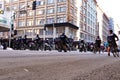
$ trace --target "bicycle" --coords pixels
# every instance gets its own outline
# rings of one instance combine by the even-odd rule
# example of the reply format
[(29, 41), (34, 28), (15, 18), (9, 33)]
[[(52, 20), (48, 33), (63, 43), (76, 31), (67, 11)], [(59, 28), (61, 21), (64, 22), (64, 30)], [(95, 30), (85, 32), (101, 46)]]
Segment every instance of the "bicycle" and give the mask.
[(114, 44), (113, 43), (109, 43), (108, 53), (109, 51), (108, 56), (110, 56), (110, 53), (111, 51), (114, 57), (119, 57), (119, 52), (118, 47), (114, 46)]

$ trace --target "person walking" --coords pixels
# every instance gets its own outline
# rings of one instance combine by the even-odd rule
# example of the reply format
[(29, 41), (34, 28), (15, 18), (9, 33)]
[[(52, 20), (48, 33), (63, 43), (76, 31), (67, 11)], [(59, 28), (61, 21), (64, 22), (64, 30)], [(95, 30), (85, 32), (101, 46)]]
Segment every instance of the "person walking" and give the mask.
[(98, 50), (100, 55), (101, 47), (101, 40), (99, 36), (98, 35), (95, 41), (96, 46), (97, 50), (97, 52)]

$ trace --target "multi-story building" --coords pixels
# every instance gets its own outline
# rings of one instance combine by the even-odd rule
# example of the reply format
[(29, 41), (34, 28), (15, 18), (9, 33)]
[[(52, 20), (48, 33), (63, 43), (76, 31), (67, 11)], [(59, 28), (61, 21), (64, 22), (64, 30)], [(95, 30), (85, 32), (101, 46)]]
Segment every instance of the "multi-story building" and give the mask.
[(119, 41), (116, 41), (119, 49), (120, 49), (120, 28), (119, 24), (115, 23), (114, 28), (114, 33), (119, 37)]
[[(4, 38), (8, 38), (7, 34), (5, 33), (7, 32), (8, 32), (10, 28), (9, 24), (10, 25), (8, 20), (6, 16), (4, 14), (4, 5), (3, 0), (0, 0), (0, 38), (3, 38), (3, 35), (6, 34), (7, 37)], [(3, 32), (4, 32), (4, 33), (3, 34)]]
[(112, 29), (114, 32), (114, 22), (113, 18), (110, 17), (109, 20), (109, 29)]
[(29, 38), (33, 38), (37, 35), (35, 34), (39, 34), (41, 38), (44, 38), (44, 29), (46, 29), (45, 33), (45, 37), (48, 38), (53, 38), (57, 37), (62, 33), (64, 32), (67, 36), (72, 38), (76, 40), (78, 37), (77, 38), (76, 33), (78, 29), (77, 24), (77, 12), (78, 10), (76, 6), (76, 0), (36, 0), (36, 10), (32, 10), (32, 4), (34, 0), (4, 0), (5, 7), (5, 11), (10, 11), (15, 13), (14, 27), (17, 31), (17, 35), (19, 36), (28, 35)]
[(109, 17), (107, 17), (107, 16), (99, 6), (97, 6), (97, 17), (98, 25), (99, 29), (98, 27), (99, 31), (98, 29), (99, 32), (98, 32), (102, 42), (103, 42), (107, 41), (107, 37), (109, 33), (108, 31), (109, 29), (108, 25), (109, 27)]
[(96, 0), (82, 0), (82, 3), (80, 11), (80, 40), (82, 38), (88, 42), (94, 42), (97, 35), (96, 36), (98, 28), (96, 27), (98, 27), (97, 24), (97, 4)]

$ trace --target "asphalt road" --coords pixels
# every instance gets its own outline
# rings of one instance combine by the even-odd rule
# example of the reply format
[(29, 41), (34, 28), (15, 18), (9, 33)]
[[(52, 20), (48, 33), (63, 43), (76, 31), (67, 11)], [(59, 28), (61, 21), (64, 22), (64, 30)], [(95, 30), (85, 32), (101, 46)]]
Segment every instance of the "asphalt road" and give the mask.
[[(0, 50), (0, 80), (120, 80), (120, 59), (119, 57), (107, 56), (107, 53), (95, 54), (94, 54), (90, 52), (81, 53), (77, 51), (66, 52), (48, 51), (31, 51), (27, 50), (23, 51), (17, 50)], [(117, 74), (117, 76), (115, 77), (110, 75), (114, 70), (114, 74), (111, 75)], [(110, 70), (114, 69), (113, 70), (113, 71)], [(107, 76), (106, 74), (107, 72)]]

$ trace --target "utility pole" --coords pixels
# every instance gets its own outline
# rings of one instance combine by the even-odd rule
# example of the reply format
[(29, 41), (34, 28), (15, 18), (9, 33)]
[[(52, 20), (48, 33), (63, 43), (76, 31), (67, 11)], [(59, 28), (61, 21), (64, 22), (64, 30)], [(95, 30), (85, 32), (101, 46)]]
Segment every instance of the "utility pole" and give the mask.
[[(17, 36), (17, 30), (14, 30), (14, 25), (15, 27), (14, 23), (16, 14), (19, 12), (21, 14), (26, 14), (28, 12), (25, 10), (21, 10), (23, 9), (27, 6), (24, 6), (24, 7), (17, 11), (12, 12), (12, 9), (10, 9), (11, 11), (11, 20), (10, 29), (9, 38), (10, 36), (9, 41), (9, 47), (11, 47), (11, 40), (16, 34)], [(27, 7), (29, 7), (28, 5)]]

